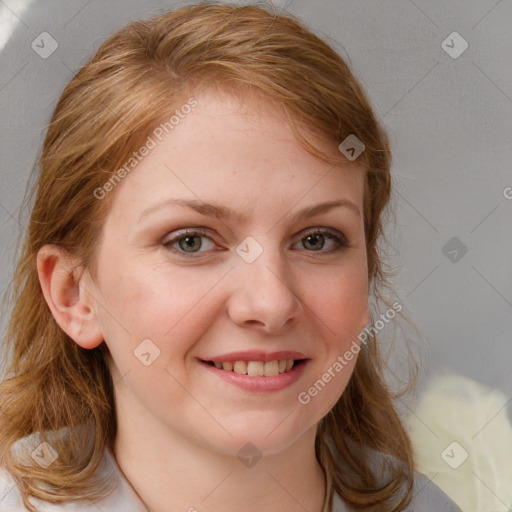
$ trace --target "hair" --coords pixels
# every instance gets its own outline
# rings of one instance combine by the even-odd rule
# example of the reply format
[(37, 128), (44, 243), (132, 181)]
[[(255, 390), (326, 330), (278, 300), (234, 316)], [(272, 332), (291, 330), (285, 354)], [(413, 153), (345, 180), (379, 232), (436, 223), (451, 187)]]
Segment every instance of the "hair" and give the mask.
[[(386, 133), (376, 118), (367, 95), (341, 56), (291, 14), (279, 15), (265, 7), (204, 3), (179, 8), (146, 20), (134, 21), (108, 38), (66, 86), (56, 104), (34, 172), (36, 178), (25, 200), (32, 205), (9, 295), (10, 312), (3, 348), (10, 352), (4, 380), (0, 385), (0, 462), (14, 476), (27, 509), (34, 511), (30, 496), (55, 503), (104, 497), (112, 490), (107, 480), (95, 478), (106, 448), (112, 447), (116, 434), (114, 391), (104, 343), (94, 349), (84, 350), (60, 329), (46, 304), (39, 282), (36, 264), (38, 250), (45, 244), (56, 244), (75, 256), (94, 275), (97, 250), (113, 193), (99, 201), (97, 192), (144, 142), (167, 114), (188, 101), (202, 87), (216, 87), (233, 95), (257, 92), (284, 108), (297, 140), (313, 155), (333, 163), (347, 162), (341, 155), (335, 161), (312, 144), (306, 135), (315, 130), (336, 146), (353, 133), (366, 146), (358, 161), (364, 169), (364, 219), (369, 283), (373, 297), (384, 297), (383, 290), (391, 290), (382, 253), (384, 212), (391, 195), (391, 154)], [(361, 349), (350, 381), (336, 405), (319, 423), (315, 445), (316, 455), (327, 479), (329, 507), (336, 491), (348, 505), (367, 510), (403, 511), (412, 499), (414, 469), (411, 442), (398, 414), (393, 394), (385, 377), (385, 362), (375, 335)], [(33, 434), (48, 442), (59, 456), (47, 469), (29, 459), (22, 463), (13, 452), (18, 440)], [(372, 460), (365, 448), (379, 455)], [(376, 474), (376, 462), (385, 473)]]

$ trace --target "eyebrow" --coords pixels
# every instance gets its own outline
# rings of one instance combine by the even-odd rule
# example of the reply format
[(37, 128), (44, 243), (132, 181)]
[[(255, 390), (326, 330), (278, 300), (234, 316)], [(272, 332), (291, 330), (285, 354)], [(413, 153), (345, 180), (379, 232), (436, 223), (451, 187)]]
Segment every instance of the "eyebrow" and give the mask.
[[(246, 220), (246, 216), (227, 207), (204, 202), (200, 200), (183, 198), (172, 198), (163, 200), (145, 209), (139, 217), (139, 221), (150, 214), (166, 207), (175, 205), (188, 207), (203, 215), (217, 218), (221, 220), (228, 220), (242, 222)], [(328, 211), (337, 207), (344, 207), (355, 213), (361, 218), (361, 213), (358, 207), (352, 202), (347, 199), (338, 199), (303, 208), (296, 213), (293, 218), (296, 221), (300, 221)]]

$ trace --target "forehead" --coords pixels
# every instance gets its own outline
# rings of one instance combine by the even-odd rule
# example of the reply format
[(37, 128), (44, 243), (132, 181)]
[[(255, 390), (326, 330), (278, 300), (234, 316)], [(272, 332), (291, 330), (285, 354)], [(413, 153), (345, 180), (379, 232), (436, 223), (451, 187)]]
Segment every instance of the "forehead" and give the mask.
[[(295, 137), (285, 112), (277, 104), (255, 94), (241, 99), (232, 95), (207, 90), (195, 95), (197, 106), (180, 121), (171, 132), (155, 140), (155, 146), (116, 188), (113, 209), (121, 206), (126, 214), (126, 204), (133, 211), (141, 212), (157, 202), (170, 197), (189, 197), (200, 201), (230, 204), (243, 210), (275, 208), (276, 197), (281, 205), (302, 207), (314, 201), (340, 198), (340, 193), (354, 202), (362, 201), (364, 170), (357, 162), (346, 161), (341, 165), (330, 164), (307, 152)], [(311, 131), (309, 139), (324, 152), (340, 158), (335, 142)]]

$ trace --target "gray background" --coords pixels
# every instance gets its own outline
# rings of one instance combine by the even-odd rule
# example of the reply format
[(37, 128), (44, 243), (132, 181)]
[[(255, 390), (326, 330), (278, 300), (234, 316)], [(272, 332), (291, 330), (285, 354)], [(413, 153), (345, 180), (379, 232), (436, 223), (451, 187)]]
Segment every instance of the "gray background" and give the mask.
[[(432, 377), (448, 373), (463, 375), (504, 393), (507, 398), (501, 409), (489, 413), (489, 418), (506, 413), (508, 400), (512, 399), (512, 352), (510, 331), (512, 327), (512, 188), (512, 106), (512, 1), (408, 0), (292, 0), (273, 3), (300, 17), (320, 36), (326, 38), (348, 61), (368, 92), (377, 113), (391, 136), (397, 225), (387, 227), (395, 248), (394, 263), (401, 268), (394, 282), (398, 295), (423, 334), (420, 392)], [(0, 180), (0, 292), (8, 285), (14, 258), (14, 239), (20, 228), (17, 218), (27, 180), (40, 146), (51, 111), (66, 82), (107, 37), (130, 20), (153, 15), (181, 3), (161, 1), (46, 0), (29, 2), (6, 0), (0, 1), (1, 42), (0, 102), (3, 125), (0, 150), (2, 161)], [(59, 43), (56, 51), (45, 60), (31, 48), (31, 43), (45, 30)], [(470, 45), (459, 57), (453, 58), (441, 47), (444, 40), (456, 30)]]

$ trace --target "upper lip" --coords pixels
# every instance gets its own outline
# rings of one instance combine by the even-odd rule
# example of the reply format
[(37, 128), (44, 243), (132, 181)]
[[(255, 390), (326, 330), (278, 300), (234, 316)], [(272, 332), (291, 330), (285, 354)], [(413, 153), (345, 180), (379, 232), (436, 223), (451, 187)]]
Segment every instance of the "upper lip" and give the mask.
[(307, 356), (302, 353), (293, 351), (283, 351), (267, 352), (259, 350), (254, 350), (250, 351), (239, 351), (212, 357), (207, 359), (203, 359), (204, 361), (221, 362), (248, 361), (260, 361), (265, 362), (277, 360), (294, 359), (294, 360), (307, 359)]

